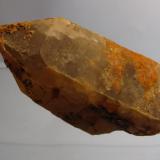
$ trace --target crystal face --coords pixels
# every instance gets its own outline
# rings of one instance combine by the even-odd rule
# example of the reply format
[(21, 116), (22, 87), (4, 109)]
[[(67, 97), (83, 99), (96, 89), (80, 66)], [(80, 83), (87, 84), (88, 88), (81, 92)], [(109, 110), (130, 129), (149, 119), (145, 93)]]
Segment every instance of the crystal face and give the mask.
[(0, 50), (7, 65), (11, 71), (19, 87), (23, 93), (27, 95), (35, 102), (70, 124), (91, 134), (96, 134), (109, 133), (116, 130), (122, 130), (135, 135), (152, 135), (160, 132), (160, 127), (160, 67), (158, 63), (144, 56), (129, 50), (102, 36), (79, 26), (68, 20), (61, 18), (37, 20), (27, 22), (0, 26)]

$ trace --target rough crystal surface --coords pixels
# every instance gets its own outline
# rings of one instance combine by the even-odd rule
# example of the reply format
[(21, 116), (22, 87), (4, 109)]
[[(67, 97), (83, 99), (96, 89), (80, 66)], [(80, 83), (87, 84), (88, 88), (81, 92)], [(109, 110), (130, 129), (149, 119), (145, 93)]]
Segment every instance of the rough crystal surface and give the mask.
[(0, 50), (4, 58), (5, 62), (13, 74), (21, 91), (28, 96), (34, 101), (65, 121), (91, 134), (97, 134), (108, 133), (117, 130), (123, 130), (135, 135), (152, 135), (160, 132), (160, 65), (156, 62), (144, 56), (129, 50), (104, 37), (83, 28), (63, 18), (49, 18), (51, 19), (37, 20), (7, 25), (0, 26)]

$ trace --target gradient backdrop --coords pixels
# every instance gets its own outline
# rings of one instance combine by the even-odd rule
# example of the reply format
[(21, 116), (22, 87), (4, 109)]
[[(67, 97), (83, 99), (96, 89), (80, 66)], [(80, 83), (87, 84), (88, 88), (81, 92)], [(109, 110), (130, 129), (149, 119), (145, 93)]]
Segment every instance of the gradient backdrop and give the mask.
[[(26, 160), (42, 160), (47, 159), (58, 160), (91, 160), (101, 160), (105, 159), (112, 160), (126, 160), (131, 159), (139, 160), (143, 159), (148, 160), (158, 160), (160, 156), (160, 135), (149, 137), (136, 137), (123, 132), (116, 132), (107, 135), (91, 136), (78, 129), (76, 129), (50, 114), (50, 113), (34, 103), (27, 97), (20, 92), (17, 85), (8, 69), (0, 69), (0, 160)], [(160, 0), (74, 0), (0, 0), (0, 24), (10, 23), (12, 22), (51, 17), (65, 17), (79, 24), (103, 35), (126, 47), (141, 53), (160, 62), (160, 8), (159, 10)]]

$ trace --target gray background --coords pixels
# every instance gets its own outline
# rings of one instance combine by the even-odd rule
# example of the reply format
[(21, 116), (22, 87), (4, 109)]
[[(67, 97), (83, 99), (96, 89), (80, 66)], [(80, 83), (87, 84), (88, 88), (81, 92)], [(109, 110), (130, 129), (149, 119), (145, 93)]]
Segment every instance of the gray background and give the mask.
[[(148, 137), (137, 137), (121, 132), (115, 132), (109, 135), (91, 136), (78, 129), (76, 129), (60, 120), (39, 106), (35, 104), (27, 97), (20, 92), (11, 74), (8, 70), (3, 68), (4, 69), (0, 69), (0, 159), (6, 160), (11, 159), (21, 160), (24, 159), (31, 160), (40, 159), (73, 159), (77, 160), (82, 159), (115, 159), (129, 160), (136, 159), (147, 159), (158, 160), (160, 156), (160, 139), (159, 135)], [(160, 0), (124, 0), (120, 1), (116, 0), (47, 0), (0, 0), (0, 22), (1, 24), (47, 17), (65, 17), (85, 27), (104, 35), (109, 38), (126, 47), (141, 53), (158, 61), (160, 60), (159, 51), (160, 53), (160, 8), (159, 10)]]

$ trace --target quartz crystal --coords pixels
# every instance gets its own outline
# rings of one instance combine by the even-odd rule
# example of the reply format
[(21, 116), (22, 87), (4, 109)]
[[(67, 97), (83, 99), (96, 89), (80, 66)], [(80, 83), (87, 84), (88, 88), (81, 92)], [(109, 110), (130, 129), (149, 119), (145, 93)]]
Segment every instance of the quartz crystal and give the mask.
[(11, 71), (21, 91), (28, 96), (35, 102), (48, 110), (55, 115), (74, 126), (94, 135), (95, 134), (109, 133), (116, 130), (122, 130), (135, 135), (152, 135), (160, 132), (160, 65), (156, 62), (144, 56), (129, 50), (104, 37), (86, 29), (70, 21), (63, 18), (49, 18), (51, 19), (36, 20), (28, 22), (22, 22), (14, 24), (4, 25), (0, 25), (0, 50), (6, 64)]

